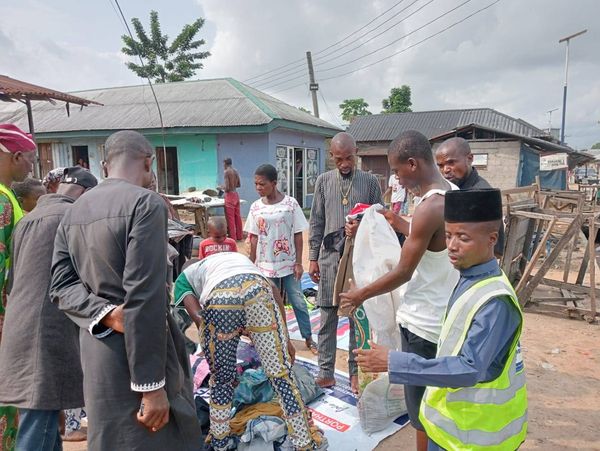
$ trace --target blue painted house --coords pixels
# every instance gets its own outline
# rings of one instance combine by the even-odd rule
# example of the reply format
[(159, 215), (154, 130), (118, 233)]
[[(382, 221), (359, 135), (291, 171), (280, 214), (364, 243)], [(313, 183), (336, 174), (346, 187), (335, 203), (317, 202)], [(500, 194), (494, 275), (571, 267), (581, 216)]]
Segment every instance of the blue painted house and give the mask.
[[(341, 130), (331, 124), (231, 78), (158, 84), (154, 87), (162, 112), (164, 131), (161, 127), (158, 111), (149, 87), (144, 85), (80, 91), (74, 94), (103, 104), (74, 110), (67, 117), (62, 106), (39, 102), (33, 108), (37, 141), (43, 170), (80, 163), (100, 178), (105, 139), (115, 131), (125, 129), (137, 130), (145, 135), (157, 149), (156, 165), (160, 190), (172, 194), (179, 194), (193, 188), (200, 189), (213, 188), (222, 182), (222, 161), (229, 156), (240, 173), (242, 185), (239, 196), (250, 201), (257, 198), (253, 183), (253, 172), (258, 165), (269, 162), (279, 169), (280, 189), (296, 197), (304, 208), (311, 205), (316, 177), (325, 169), (326, 154), (324, 141)], [(11, 106), (0, 110), (0, 122), (13, 122), (24, 129), (28, 129), (25, 109)]]

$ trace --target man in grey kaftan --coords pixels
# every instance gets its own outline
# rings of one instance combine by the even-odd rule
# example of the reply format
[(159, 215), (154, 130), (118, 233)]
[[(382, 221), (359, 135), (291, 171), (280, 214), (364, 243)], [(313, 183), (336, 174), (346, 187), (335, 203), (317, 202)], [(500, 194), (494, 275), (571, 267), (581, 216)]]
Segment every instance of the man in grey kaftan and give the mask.
[[(309, 259), (311, 263), (310, 277), (319, 282), (317, 303), (321, 311), (321, 325), (318, 337), (319, 385), (328, 386), (335, 384), (334, 375), (337, 343), (338, 307), (333, 304), (334, 284), (340, 260), (340, 252), (332, 247), (330, 238), (336, 233), (343, 237), (346, 216), (356, 203), (374, 204), (378, 203), (383, 204), (380, 186), (375, 176), (355, 168), (356, 145), (352, 137), (346, 133), (340, 133), (331, 141), (331, 153), (336, 169), (323, 173), (317, 178), (310, 218), (309, 243)], [(349, 376), (357, 376), (357, 368), (352, 350), (356, 346), (354, 334), (354, 323), (350, 317)]]

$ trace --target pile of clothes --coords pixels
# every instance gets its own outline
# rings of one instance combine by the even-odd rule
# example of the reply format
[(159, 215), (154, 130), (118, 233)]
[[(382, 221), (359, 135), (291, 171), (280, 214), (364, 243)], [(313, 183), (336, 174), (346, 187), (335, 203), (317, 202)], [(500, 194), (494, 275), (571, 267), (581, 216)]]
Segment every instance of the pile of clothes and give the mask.
[[(259, 357), (252, 343), (242, 339), (239, 344), (237, 351), (237, 384), (234, 391), (230, 426), (232, 434), (237, 440), (237, 449), (245, 451), (282, 450), (293, 450), (291, 443), (287, 438), (287, 427), (283, 419), (283, 413), (275, 394), (261, 365)], [(208, 434), (210, 424), (209, 413), (209, 392), (208, 383), (210, 372), (206, 359), (201, 355), (190, 355), (194, 384), (196, 409), (204, 436)], [(306, 405), (323, 394), (323, 390), (315, 383), (314, 378), (305, 367), (295, 363), (292, 369), (302, 397)]]

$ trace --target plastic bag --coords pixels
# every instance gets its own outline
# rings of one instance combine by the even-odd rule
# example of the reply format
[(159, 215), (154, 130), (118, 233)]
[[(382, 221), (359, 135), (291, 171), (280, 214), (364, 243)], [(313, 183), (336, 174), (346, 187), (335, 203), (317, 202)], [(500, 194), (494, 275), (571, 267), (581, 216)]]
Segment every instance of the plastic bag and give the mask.
[(357, 404), (360, 422), (362, 428), (365, 433), (372, 433), (380, 431), (386, 428), (395, 420), (399, 417), (407, 413), (404, 391), (404, 385), (390, 384), (388, 374), (380, 376), (380, 377), (366, 386)]
[[(376, 203), (365, 211), (354, 241), (353, 268), (355, 282), (358, 287), (365, 286), (387, 273), (400, 261), (401, 248), (397, 236), (392, 228), (387, 222), (383, 215), (376, 212), (384, 207)], [(363, 305), (368, 318), (374, 341), (378, 344), (395, 349), (401, 348), (400, 334), (396, 318), (396, 314), (405, 288), (401, 287), (393, 291), (365, 301)]]

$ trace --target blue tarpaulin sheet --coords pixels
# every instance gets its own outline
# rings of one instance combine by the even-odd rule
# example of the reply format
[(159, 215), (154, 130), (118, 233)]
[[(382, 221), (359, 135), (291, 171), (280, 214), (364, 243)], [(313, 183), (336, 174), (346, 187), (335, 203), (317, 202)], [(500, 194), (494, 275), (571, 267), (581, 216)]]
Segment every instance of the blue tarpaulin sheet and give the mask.
[(539, 171), (539, 154), (526, 145), (522, 143), (520, 153), (520, 157), (517, 181), (518, 186), (528, 186), (535, 183), (535, 177), (539, 175), (540, 179), (541, 188), (562, 190), (566, 189), (566, 171), (562, 169), (551, 171)]

